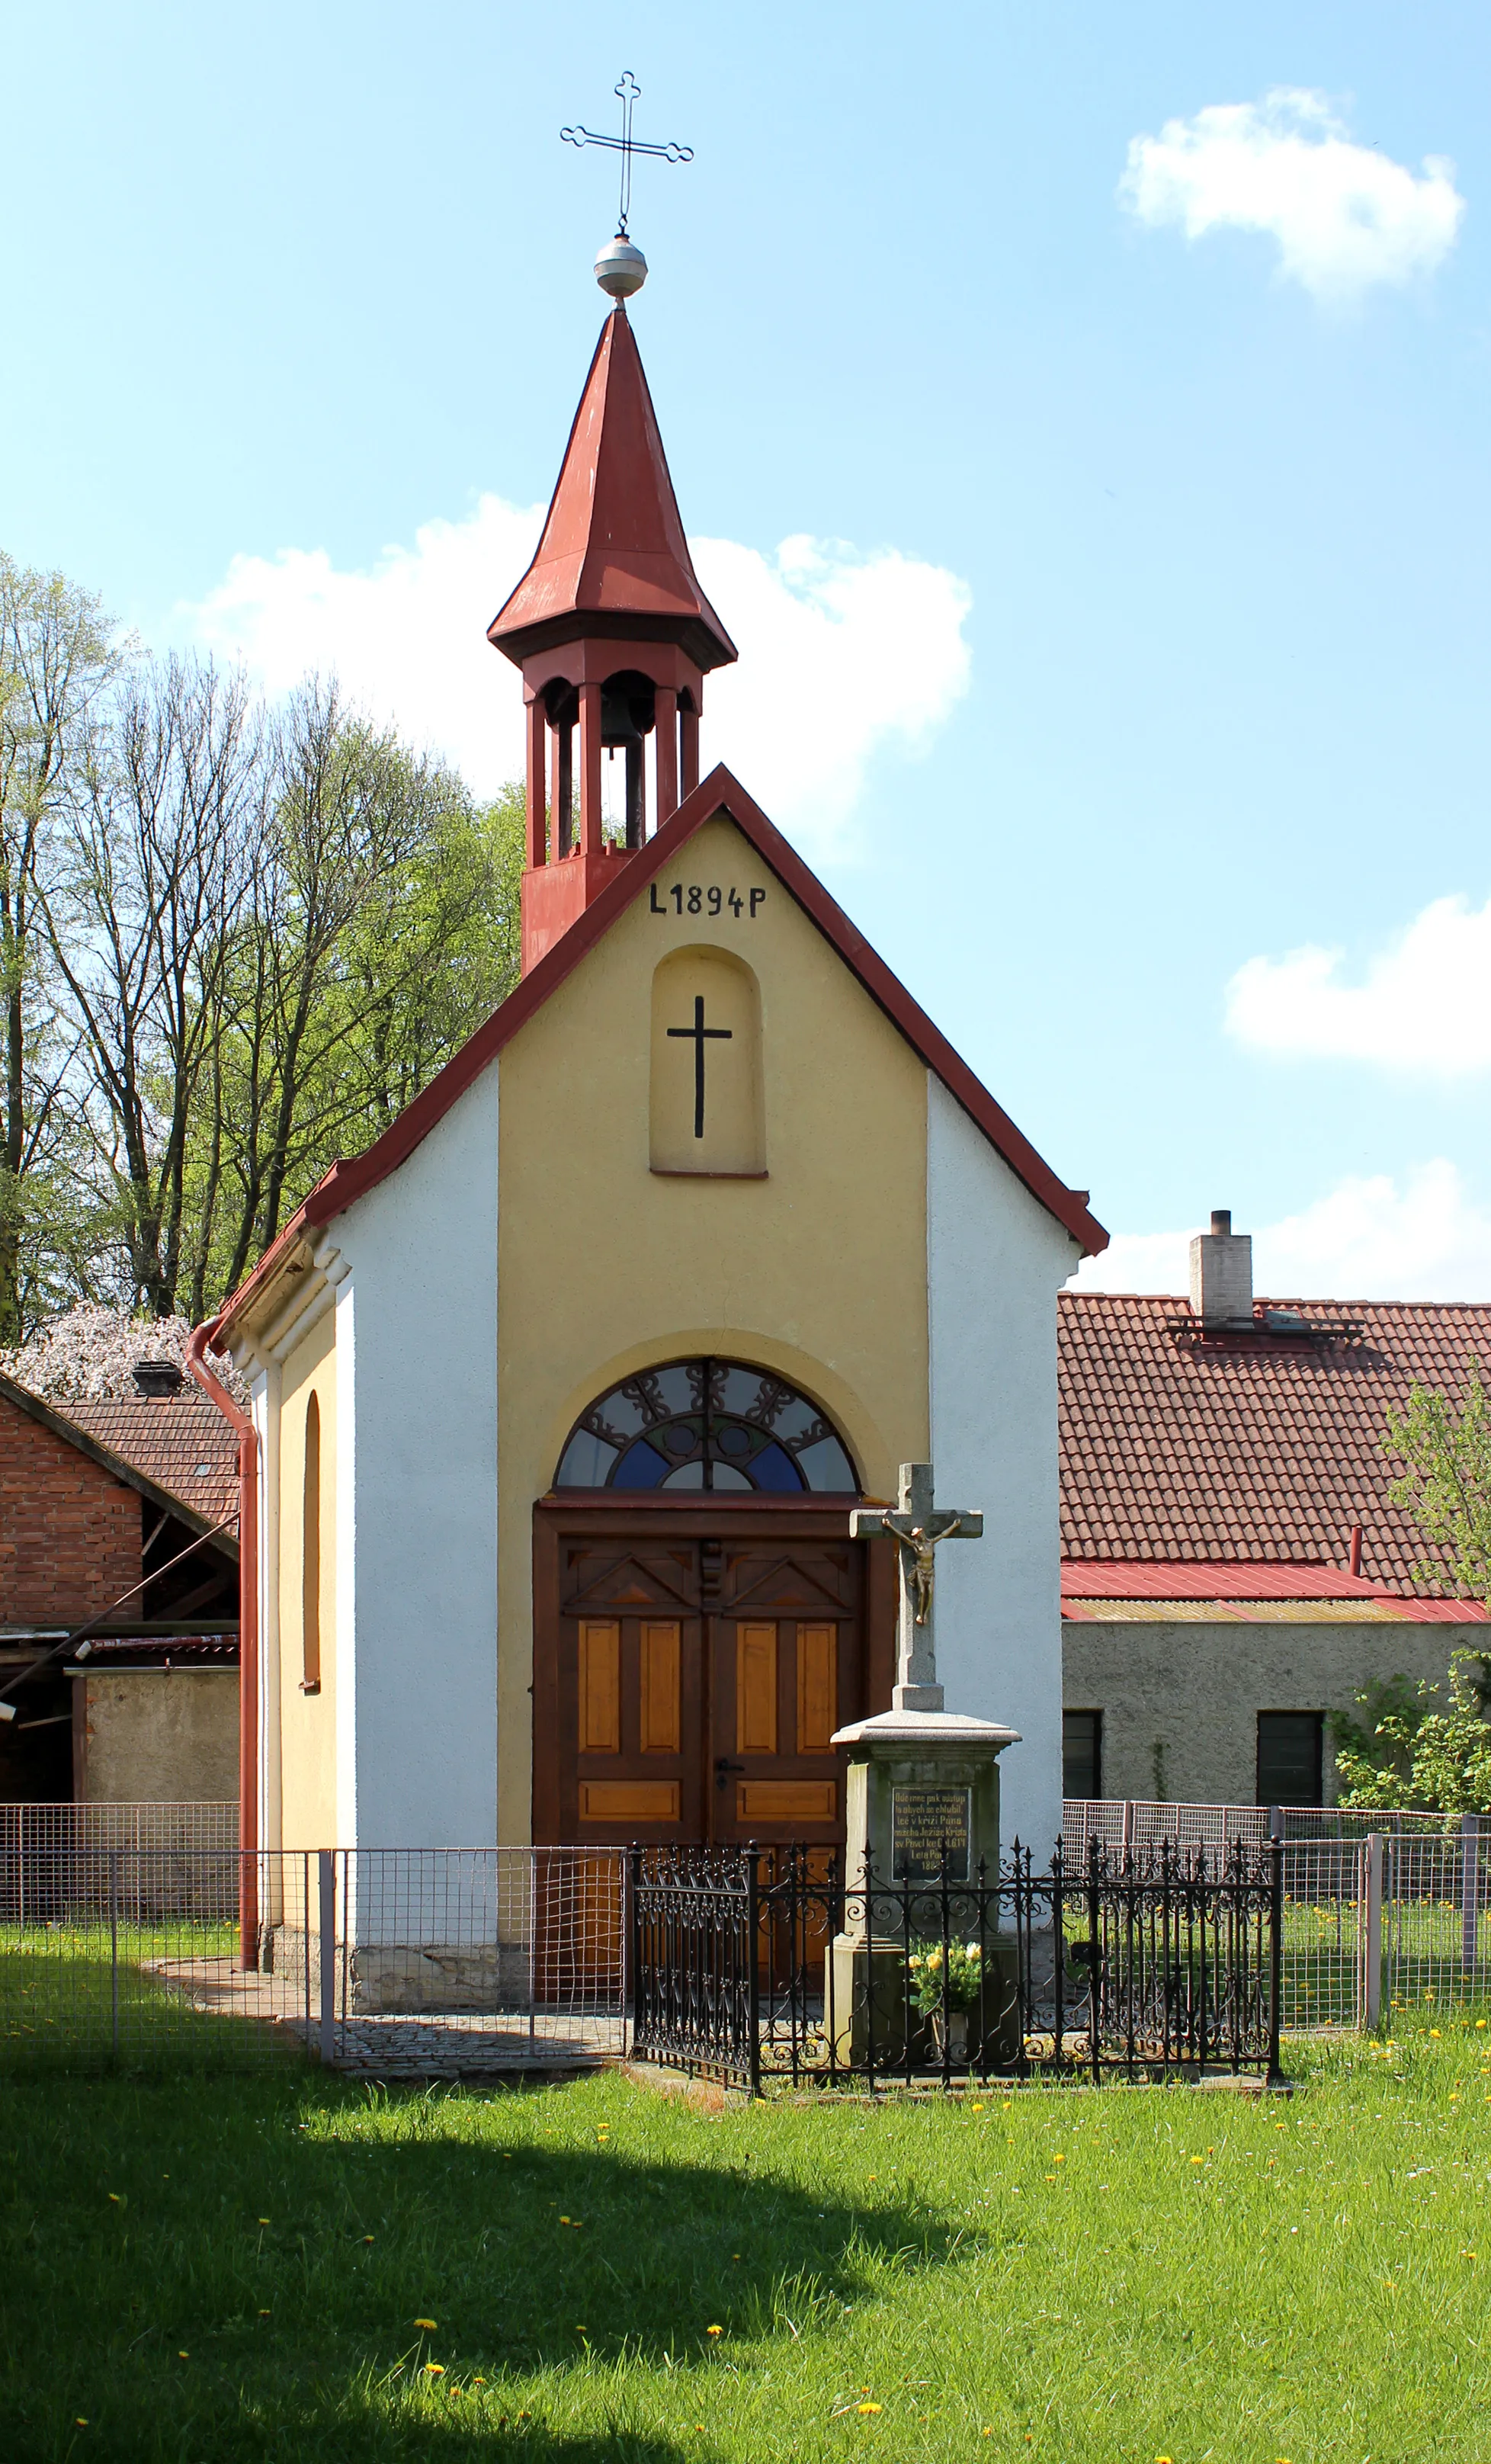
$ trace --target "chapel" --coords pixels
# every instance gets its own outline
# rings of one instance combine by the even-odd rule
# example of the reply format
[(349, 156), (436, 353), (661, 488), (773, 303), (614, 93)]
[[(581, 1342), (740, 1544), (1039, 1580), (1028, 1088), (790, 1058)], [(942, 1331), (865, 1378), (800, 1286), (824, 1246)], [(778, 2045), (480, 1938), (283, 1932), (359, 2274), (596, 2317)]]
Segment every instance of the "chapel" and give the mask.
[(245, 1847), (447, 1847), (493, 1843), (843, 1839), (844, 1778), (834, 1731), (890, 1705), (896, 1643), (896, 1552), (850, 1532), (853, 1510), (895, 1500), (900, 1464), (932, 1463), (939, 1498), (983, 1513), (983, 1539), (937, 1557), (939, 1671), (949, 1705), (1020, 1732), (1003, 1764), (1004, 1829), (1048, 1852), (1062, 1823), (1062, 1679), (1057, 1419), (1057, 1292), (1106, 1237), (1082, 1193), (1063, 1186), (729, 770), (700, 771), (707, 678), (738, 654), (694, 572), (628, 310), (635, 266), (602, 258), (597, 275), (611, 297), (535, 558), (488, 632), (519, 679), (526, 713), (527, 818), (521, 981), (377, 1143), (328, 1172), (195, 1348), (230, 1351), (254, 1398), (244, 1448), (245, 1623), (242, 1810)]

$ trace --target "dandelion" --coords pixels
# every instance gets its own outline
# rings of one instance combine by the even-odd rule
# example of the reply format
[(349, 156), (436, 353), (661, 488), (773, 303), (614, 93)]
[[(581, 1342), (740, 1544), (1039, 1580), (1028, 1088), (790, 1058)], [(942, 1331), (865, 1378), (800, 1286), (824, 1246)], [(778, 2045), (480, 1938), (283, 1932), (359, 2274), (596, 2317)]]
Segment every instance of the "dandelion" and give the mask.
[(433, 2361), (427, 2361), (424, 2366), (426, 2373), (434, 2376), (445, 2375), (445, 2365)]
[(184, 2348), (179, 2348), (178, 2353), (178, 2358), (186, 2359), (189, 2357), (189, 2353)]
[(110, 2202), (122, 2205), (124, 2203), (121, 2195), (111, 2191), (107, 2195)]
[(716, 2338), (723, 2334), (723, 2329), (721, 2325), (716, 2323), (708, 2325), (706, 2331), (707, 2335), (713, 2338)]
[(438, 2322), (432, 2319), (420, 2317), (415, 2319), (411, 2321), (417, 2328), (433, 2331), (437, 2328)]
[(857, 2412), (862, 2415), (881, 2413), (883, 2407), (879, 2402), (871, 2401), (863, 2401), (856, 2406)]
[(257, 2223), (261, 2226), (269, 2226), (272, 2220), (266, 2216), (258, 2216)]

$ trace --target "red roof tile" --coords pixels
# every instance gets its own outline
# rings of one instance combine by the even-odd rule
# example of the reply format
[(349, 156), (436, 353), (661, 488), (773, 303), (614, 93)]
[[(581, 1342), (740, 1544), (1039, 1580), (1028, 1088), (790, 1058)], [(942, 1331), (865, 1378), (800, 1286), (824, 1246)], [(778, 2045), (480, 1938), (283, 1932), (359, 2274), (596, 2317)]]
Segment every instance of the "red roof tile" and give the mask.
[[(1361, 1329), (1361, 1339), (1322, 1341), (1267, 1336), (1196, 1343), (1171, 1331), (1173, 1321), (1190, 1319), (1189, 1303), (1170, 1297), (1064, 1292), (1059, 1313), (1063, 1554), (1068, 1561), (1232, 1565), (1283, 1563), (1313, 1569), (1346, 1569), (1352, 1525), (1364, 1527), (1362, 1573), (1370, 1588), (1431, 1597), (1455, 1587), (1415, 1583), (1415, 1565), (1447, 1560), (1387, 1498), (1396, 1467), (1379, 1451), (1389, 1411), (1405, 1405), (1414, 1381), (1455, 1392), (1473, 1354), (1491, 1359), (1491, 1306), (1270, 1301), (1322, 1327), (1348, 1321)], [(1332, 1573), (1331, 1596), (1351, 1596), (1350, 1584)]]

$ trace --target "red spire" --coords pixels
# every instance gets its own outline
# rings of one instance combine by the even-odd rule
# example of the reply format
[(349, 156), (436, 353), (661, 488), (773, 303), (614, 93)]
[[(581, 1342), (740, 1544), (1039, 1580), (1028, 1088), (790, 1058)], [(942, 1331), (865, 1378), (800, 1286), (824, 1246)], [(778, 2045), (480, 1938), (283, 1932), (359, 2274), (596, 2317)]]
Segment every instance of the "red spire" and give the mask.
[(537, 650), (598, 631), (610, 637), (672, 641), (701, 671), (734, 661), (738, 654), (699, 584), (693, 568), (638, 348), (624, 307), (618, 303), (602, 329), (537, 553), (527, 572), (487, 631), (489, 640), (517, 664)]

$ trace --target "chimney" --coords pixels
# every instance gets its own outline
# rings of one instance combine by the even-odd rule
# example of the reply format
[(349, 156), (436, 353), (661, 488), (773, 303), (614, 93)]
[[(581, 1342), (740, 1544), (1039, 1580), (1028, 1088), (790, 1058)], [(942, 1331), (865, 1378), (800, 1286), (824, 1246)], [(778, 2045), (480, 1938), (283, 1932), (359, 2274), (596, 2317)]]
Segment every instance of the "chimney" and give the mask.
[(164, 1399), (178, 1393), (185, 1383), (185, 1373), (176, 1362), (160, 1359), (141, 1359), (135, 1363), (133, 1372), (134, 1381), (138, 1392), (142, 1397), (152, 1399)]
[(1210, 1233), (1194, 1236), (1190, 1247), (1190, 1293), (1192, 1311), (1204, 1328), (1253, 1325), (1253, 1294), (1251, 1235), (1234, 1235), (1230, 1210), (1213, 1210)]

